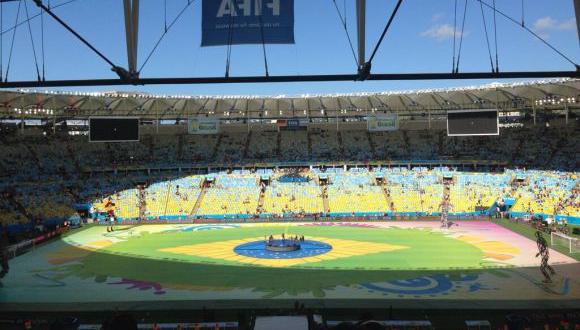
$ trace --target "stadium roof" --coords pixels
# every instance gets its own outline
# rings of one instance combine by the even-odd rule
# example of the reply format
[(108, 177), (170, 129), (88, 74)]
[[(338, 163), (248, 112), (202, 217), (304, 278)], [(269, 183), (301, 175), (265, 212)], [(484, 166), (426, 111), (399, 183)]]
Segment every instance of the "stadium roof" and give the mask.
[(89, 116), (138, 116), (144, 118), (174, 119), (195, 116), (208, 116), (218, 118), (280, 118), (303, 117), (334, 117), (363, 116), (371, 112), (395, 112), (401, 114), (410, 114), (430, 112), (435, 113), (450, 109), (497, 108), (508, 110), (537, 108), (560, 109), (567, 107), (578, 110), (580, 101), (580, 79), (559, 79), (553, 80), (503, 84), (496, 83), (480, 86), (443, 89), (430, 89), (411, 91), (397, 91), (373, 93), (285, 96), (173, 96), (123, 92), (103, 92), (95, 93), (40, 91), (22, 90), (0, 92), (0, 115), (5, 118), (43, 118), (50, 117), (85, 118)]

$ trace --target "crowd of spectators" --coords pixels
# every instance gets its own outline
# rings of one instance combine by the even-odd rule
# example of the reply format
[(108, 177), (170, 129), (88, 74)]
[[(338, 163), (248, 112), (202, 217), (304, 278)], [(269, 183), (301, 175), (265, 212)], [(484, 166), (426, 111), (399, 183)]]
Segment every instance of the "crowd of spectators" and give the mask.
[[(223, 132), (217, 135), (144, 135), (138, 143), (86, 143), (86, 137), (57, 135), (52, 137), (14, 134), (0, 136), (0, 217), (6, 225), (21, 224), (40, 228), (47, 219), (67, 218), (75, 214), (74, 204), (95, 203), (111, 196), (119, 200), (137, 193), (122, 193), (133, 188), (138, 181), (162, 182), (185, 176), (176, 168), (196, 166), (250, 166), (257, 163), (281, 163), (296, 162), (309, 163), (338, 161), (365, 164), (370, 161), (464, 160), (468, 162), (480, 160), (496, 160), (505, 163), (506, 168), (527, 168), (526, 182), (515, 189), (505, 177), (498, 182), (489, 182), (490, 175), (474, 176), (452, 183), (449, 194), (451, 212), (466, 212), (487, 207), (499, 198), (515, 198), (512, 210), (532, 214), (577, 216), (580, 205), (580, 196), (576, 177), (580, 162), (579, 135), (576, 128), (506, 128), (499, 137), (447, 137), (444, 131), (432, 130), (415, 131), (371, 132), (364, 130), (338, 130), (328, 128), (299, 131), (277, 131), (259, 130), (244, 132)], [(274, 172), (267, 188), (259, 179), (260, 173), (251, 174), (251, 184), (233, 179), (231, 186), (222, 186), (220, 181), (206, 192), (206, 201), (216, 200), (211, 206), (201, 203), (194, 211), (201, 189), (176, 195), (176, 186), (161, 185), (159, 191), (149, 195), (149, 205), (159, 205), (150, 215), (159, 216), (174, 213), (184, 216), (200, 211), (200, 215), (240, 213), (281, 215), (290, 213), (295, 214), (352, 213), (356, 211), (393, 212), (417, 211), (436, 212), (444, 192), (440, 174), (402, 172), (389, 174), (384, 187), (378, 184), (371, 174), (346, 172), (330, 179), (331, 184), (324, 188), (316, 180), (316, 175), (306, 167), (305, 182), (284, 183), (275, 180), (284, 173)], [(132, 198), (132, 205), (125, 207), (127, 215), (139, 212), (136, 198)], [(384, 203), (375, 201), (384, 194)], [(535, 168), (543, 170), (539, 172), (529, 171)]]

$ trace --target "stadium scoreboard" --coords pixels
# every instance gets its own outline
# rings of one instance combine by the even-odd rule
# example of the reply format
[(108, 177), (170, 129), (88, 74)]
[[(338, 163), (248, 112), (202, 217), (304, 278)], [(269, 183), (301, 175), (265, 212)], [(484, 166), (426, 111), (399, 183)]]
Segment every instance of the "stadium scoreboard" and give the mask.
[(499, 135), (499, 118), (497, 109), (473, 109), (471, 110), (451, 110), (447, 112), (447, 130), (448, 136), (488, 136)]
[(139, 141), (139, 117), (89, 117), (89, 142), (134, 142)]

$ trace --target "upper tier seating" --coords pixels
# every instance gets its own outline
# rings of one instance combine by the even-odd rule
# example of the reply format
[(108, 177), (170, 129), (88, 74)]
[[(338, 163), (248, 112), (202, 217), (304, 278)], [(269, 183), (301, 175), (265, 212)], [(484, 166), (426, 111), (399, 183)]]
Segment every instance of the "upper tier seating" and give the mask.
[(222, 133), (220, 145), (219, 143), (218, 147), (215, 162), (221, 164), (238, 164), (243, 160), (244, 152), (246, 146), (248, 135), (247, 133), (235, 132), (228, 133)]
[(311, 142), (311, 155), (310, 155), (313, 160), (322, 160), (332, 158), (336, 155), (340, 155), (341, 151), (337, 133), (336, 130), (326, 130), (321, 129), (309, 131), (310, 140)]
[(277, 143), (278, 133), (274, 131), (253, 131), (251, 137), (246, 158), (246, 160), (258, 162), (270, 161), (274, 161), (277, 157), (278, 146)]
[(371, 150), (371, 146), (369, 140), (368, 134), (366, 131), (354, 130), (341, 131), (343, 151), (345, 158), (358, 161), (367, 161), (374, 158)]
[(280, 159), (290, 161), (306, 161), (309, 159), (308, 142), (308, 138), (306, 132), (302, 131), (280, 131), (281, 138), (280, 151)]

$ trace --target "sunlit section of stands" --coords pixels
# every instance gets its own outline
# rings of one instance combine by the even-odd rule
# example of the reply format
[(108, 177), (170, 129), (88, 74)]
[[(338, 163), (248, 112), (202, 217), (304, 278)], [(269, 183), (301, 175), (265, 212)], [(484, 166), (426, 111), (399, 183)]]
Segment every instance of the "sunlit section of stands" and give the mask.
[[(431, 170), (423, 167), (408, 168), (378, 168), (371, 171), (364, 167), (345, 169), (338, 167), (321, 170), (316, 168), (302, 172), (297, 176), (288, 175), (268, 169), (259, 169), (255, 172), (240, 170), (188, 176), (179, 179), (160, 181), (146, 188), (146, 215), (150, 218), (177, 217), (184, 218), (190, 215), (202, 217), (252, 217), (261, 215), (316, 214), (325, 212), (323, 189), (317, 182), (317, 177), (329, 181), (326, 190), (329, 211), (331, 216), (420, 213), (425, 214), (438, 214), (444, 194), (443, 176), (453, 179), (449, 184), (450, 212), (454, 214), (468, 214), (487, 211), (500, 199), (508, 198), (516, 200), (511, 211), (519, 213), (578, 216), (580, 200), (577, 190), (578, 180), (576, 174), (541, 171), (507, 171), (502, 174), (457, 172), (445, 167)], [(73, 212), (70, 208), (62, 205), (71, 205), (72, 201), (63, 194), (56, 194), (50, 191), (40, 191), (35, 193), (29, 192), (17, 198), (34, 216), (66, 214)], [(139, 211), (138, 190), (128, 189), (112, 195), (115, 214), (121, 218), (137, 218)], [(259, 208), (260, 193), (259, 178), (270, 178), (271, 182), (264, 191), (263, 206)], [(105, 197), (92, 204), (98, 212), (105, 212), (112, 208), (105, 207), (109, 197)], [(214, 182), (212, 186), (205, 188), (205, 195), (200, 199), (201, 184), (205, 177)], [(377, 185), (375, 177), (384, 178), (384, 185)], [(5, 212), (7, 218), (14, 219), (16, 215)], [(201, 202), (198, 209), (192, 214), (199, 198)], [(517, 179), (521, 181), (519, 185), (511, 183)], [(41, 196), (52, 196), (46, 200)], [(386, 187), (388, 196), (383, 192)]]
[(557, 213), (563, 215), (567, 216), (580, 217), (580, 193), (576, 192), (570, 196), (566, 199), (563, 202), (561, 207)]
[(300, 213), (311, 214), (322, 213), (324, 210), (323, 200), (320, 188), (317, 183), (313, 180), (306, 182), (280, 182), (275, 178), (266, 190), (263, 204), (264, 213), (269, 214), (281, 215), (291, 213)]
[(170, 182), (164, 181), (166, 182), (154, 183), (148, 187), (145, 199), (146, 207), (146, 216), (155, 218), (165, 215), (165, 207), (167, 202), (168, 194), (170, 186)]
[(342, 215), (386, 213), (389, 209), (385, 197), (383, 188), (373, 183), (371, 176), (367, 173), (354, 173), (352, 171), (330, 175), (330, 184), (327, 189), (327, 193), (329, 202), (329, 207), (331, 214)]
[[(106, 197), (95, 202), (92, 205), (96, 212), (107, 213), (105, 212), (113, 211), (116, 216), (124, 219), (137, 218), (139, 214), (139, 202), (137, 189), (128, 189), (111, 196)], [(109, 198), (111, 199), (111, 203), (109, 203)]]
[(502, 174), (464, 174), (455, 175), (455, 184), (451, 186), (450, 193), (451, 212), (464, 213), (474, 212), (483, 208), (489, 209), (494, 203), (505, 197), (509, 196), (511, 190), (508, 186), (511, 179), (510, 175)]
[[(576, 175), (562, 174), (557, 172), (537, 171), (529, 171), (524, 174), (519, 174), (526, 177), (528, 182), (517, 189), (515, 193), (516, 202), (512, 208), (513, 212), (522, 212), (532, 214), (538, 213), (552, 215), (557, 214), (563, 203), (569, 199), (572, 194), (572, 190), (576, 185), (578, 180)], [(579, 212), (572, 207), (567, 209), (573, 213)]]
[(444, 188), (437, 173), (431, 172), (423, 168), (416, 168), (410, 171), (403, 169), (384, 170), (382, 172), (387, 182), (390, 197), (392, 204), (392, 211), (402, 213), (410, 212), (429, 213), (435, 213), (440, 211), (440, 207), (443, 197), (443, 192)]
[[(157, 183), (153, 184), (145, 190), (146, 216), (152, 218), (168, 216), (189, 216), (192, 209), (196, 202), (201, 190), (201, 181), (203, 177), (199, 176), (189, 176), (184, 178)], [(124, 219), (133, 219), (138, 217), (139, 213), (139, 193), (137, 189), (128, 189), (112, 195), (99, 200), (93, 203), (93, 207), (98, 212), (107, 212), (113, 209), (115, 216)], [(108, 206), (110, 196), (113, 206)]]
[(189, 216), (195, 205), (201, 191), (201, 182), (203, 177), (199, 176), (192, 176), (172, 181), (169, 188), (165, 212), (164, 212), (166, 216), (181, 216), (179, 217)]
[(215, 182), (213, 187), (206, 188), (206, 192), (202, 202), (196, 215), (201, 216), (247, 216), (255, 214), (258, 206), (259, 192), (258, 179), (255, 175), (241, 174), (219, 174), (215, 176)]

